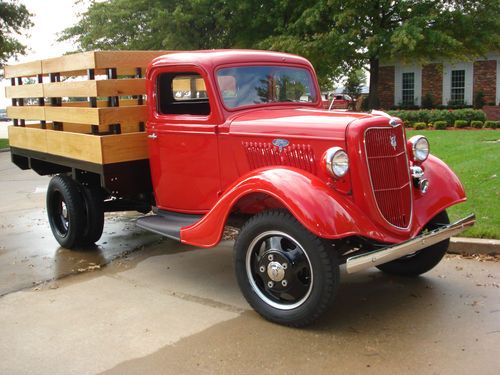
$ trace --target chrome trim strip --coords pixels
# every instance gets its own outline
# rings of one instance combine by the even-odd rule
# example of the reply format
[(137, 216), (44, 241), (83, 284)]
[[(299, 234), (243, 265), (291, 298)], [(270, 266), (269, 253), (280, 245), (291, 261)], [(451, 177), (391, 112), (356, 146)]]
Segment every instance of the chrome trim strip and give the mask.
[(407, 255), (412, 254), (451, 237), (474, 225), (476, 216), (472, 214), (462, 219), (438, 229), (418, 236), (412, 239), (399, 244), (393, 245), (364, 254), (349, 257), (346, 262), (346, 269), (348, 273), (354, 273), (372, 267), (389, 262)]
[(381, 210), (375, 194), (371, 170), (369, 164), (367, 149), (366, 144), (366, 134), (368, 130), (373, 129), (390, 129), (386, 127), (370, 127), (365, 129), (363, 135), (363, 144), (365, 153), (366, 167), (368, 171), (370, 180), (371, 192), (377, 208), (380, 215), (383, 220), (388, 224), (398, 229), (403, 230), (407, 230), (411, 227), (413, 219), (413, 204), (414, 196), (413, 189), (411, 185), (411, 180), (410, 175), (408, 153), (407, 154), (406, 141), (407, 143), (405, 128), (400, 124), (397, 126), (393, 127), (393, 129), (400, 127), (402, 128), (404, 145), (403, 146), (404, 152), (406, 159), (407, 170), (408, 176), (408, 182), (410, 185), (410, 198), (411, 202), (410, 209), (410, 219), (406, 227), (400, 227), (389, 222), (385, 217)]

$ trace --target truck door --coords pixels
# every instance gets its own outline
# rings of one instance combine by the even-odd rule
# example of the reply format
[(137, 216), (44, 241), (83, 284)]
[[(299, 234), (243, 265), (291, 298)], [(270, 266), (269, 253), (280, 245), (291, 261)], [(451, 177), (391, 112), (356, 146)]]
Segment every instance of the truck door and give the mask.
[(158, 68), (151, 73), (152, 94), (153, 98), (147, 128), (152, 180), (157, 206), (163, 210), (191, 213), (205, 213), (217, 202), (220, 186), (217, 127), (219, 117), (212, 91), (209, 87), (206, 73), (197, 67), (176, 67)]

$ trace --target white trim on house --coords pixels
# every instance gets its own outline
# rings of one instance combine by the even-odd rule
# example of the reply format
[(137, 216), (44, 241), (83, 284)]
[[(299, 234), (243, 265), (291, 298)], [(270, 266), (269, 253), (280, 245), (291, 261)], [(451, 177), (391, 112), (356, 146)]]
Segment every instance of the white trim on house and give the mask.
[(500, 57), (497, 56), (496, 59), (496, 98), (495, 103), (496, 105), (500, 105)]
[(413, 73), (416, 75), (414, 76), (415, 82), (414, 91), (415, 105), (421, 106), (422, 90), (422, 66), (418, 64), (404, 65), (397, 63), (395, 65), (394, 89), (394, 105), (399, 106), (402, 102), (402, 77), (403, 73)]
[(448, 103), (451, 99), (451, 78), (453, 70), (465, 70), (465, 80), (464, 101), (466, 105), (472, 105), (473, 101), (473, 62), (462, 62), (454, 63), (445, 62), (443, 65), (443, 105), (448, 105)]

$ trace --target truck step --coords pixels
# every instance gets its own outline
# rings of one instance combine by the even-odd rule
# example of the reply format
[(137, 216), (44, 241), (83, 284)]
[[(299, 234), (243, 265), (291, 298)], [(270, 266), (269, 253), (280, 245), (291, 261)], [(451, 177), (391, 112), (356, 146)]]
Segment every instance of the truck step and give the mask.
[(142, 217), (136, 220), (136, 225), (139, 227), (164, 236), (173, 239), (180, 241), (180, 231), (182, 227), (185, 227), (193, 224), (200, 220), (203, 216), (199, 215), (182, 214), (178, 213), (161, 211), (160, 213)]

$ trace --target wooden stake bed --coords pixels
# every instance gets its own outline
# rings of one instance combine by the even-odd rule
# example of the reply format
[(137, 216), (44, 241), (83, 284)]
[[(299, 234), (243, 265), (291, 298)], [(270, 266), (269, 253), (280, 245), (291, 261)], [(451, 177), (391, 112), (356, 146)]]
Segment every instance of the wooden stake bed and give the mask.
[(146, 91), (144, 75), (147, 66), (153, 58), (169, 53), (167, 51), (104, 51), (100, 52), (87, 52), (5, 67), (5, 77), (11, 79), (11, 86), (5, 89), (6, 98), (12, 98), (12, 106), (7, 107), (7, 116), (13, 119), (15, 125), (9, 128), (9, 143), (14, 148), (29, 150), (91, 163), (108, 164), (144, 159), (148, 158), (146, 136), (144, 131), (147, 114), (144, 95)]

